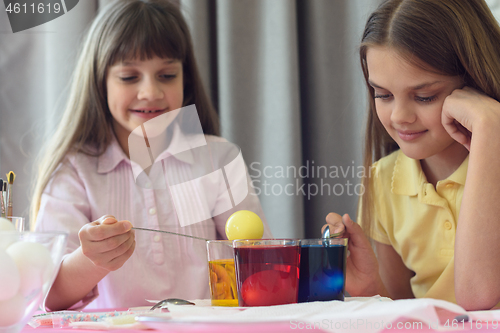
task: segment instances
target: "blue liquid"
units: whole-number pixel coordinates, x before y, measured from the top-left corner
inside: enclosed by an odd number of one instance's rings
[[[328,246],[316,245],[302,245],[301,248],[299,279],[298,302],[322,301],[337,300],[344,301],[345,285],[345,273],[346,247],[341,245],[332,245]]]

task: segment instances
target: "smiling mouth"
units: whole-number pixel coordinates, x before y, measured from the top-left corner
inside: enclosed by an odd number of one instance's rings
[[[157,113],[165,111],[163,109],[161,110],[132,110],[133,112],[144,113]]]
[[[423,133],[427,131],[428,130],[423,130],[425,131],[408,132],[400,131],[397,132],[400,133],[401,135],[405,135],[409,136]]]
[[[422,131],[416,132],[410,132],[396,131],[398,132],[398,136],[404,141],[411,141],[415,140],[420,137],[428,131],[426,130]]]

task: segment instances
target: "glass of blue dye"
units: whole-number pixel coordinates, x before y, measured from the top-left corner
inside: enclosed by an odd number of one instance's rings
[[[343,301],[345,292],[346,260],[348,238],[325,238],[323,239],[304,239],[300,240],[301,253],[300,260],[298,302],[326,301],[335,300]]]

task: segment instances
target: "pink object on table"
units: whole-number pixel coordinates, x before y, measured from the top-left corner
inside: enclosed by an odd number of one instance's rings
[[[288,322],[251,323],[201,323],[197,322],[185,323],[174,322],[172,323],[167,323],[159,331],[168,331],[169,333],[180,332],[203,332],[226,333],[253,333],[257,332],[262,333],[291,332],[298,330]],[[20,333],[65,333],[88,332],[104,332],[104,330],[90,330],[67,327],[60,328],[44,327],[36,328],[26,325]],[[146,330],[134,329],[113,329],[113,332],[120,333],[135,333],[143,332]],[[127,309],[96,309],[91,312],[110,313],[127,311]],[[306,331],[326,332],[317,328],[315,329],[309,329]],[[89,310],[77,313],[84,315]]]
[[[186,333],[195,332],[234,333],[256,333],[254,332],[265,333],[292,332],[296,332],[297,330],[290,327],[290,323],[286,322],[279,322],[277,323],[259,323],[241,324],[231,323],[227,324],[215,323],[192,323],[186,324],[174,323],[167,325],[163,331],[171,333],[180,332]],[[93,330],[86,330],[70,328],[63,328],[59,329],[51,328],[40,328],[36,329],[27,325],[20,333],[66,333],[89,332],[103,332],[105,331]],[[115,329],[114,328],[113,333],[132,333],[147,332],[147,330]],[[327,332],[317,328],[315,329],[309,329],[306,331],[321,332]]]
[[[255,332],[264,333],[308,331],[319,332],[331,332],[334,330],[322,330],[321,327],[316,327],[300,320],[292,321],[241,323],[199,322],[167,322],[163,325],[157,327],[157,331],[170,332],[190,332],[239,333],[253,333]],[[379,332],[386,333],[397,331],[408,333],[427,333],[440,331],[421,323],[402,317],[392,322],[392,329],[386,328]],[[499,332],[491,324],[487,326],[486,321],[480,322],[473,321],[463,323],[459,323],[460,332]],[[88,330],[69,328],[39,328],[35,329],[27,325],[20,333],[38,333],[33,330],[37,330],[41,333],[65,333],[88,332],[96,331],[99,332],[105,332],[102,330]],[[456,317],[456,313],[437,308],[437,312],[439,319],[441,325],[446,325],[447,322],[451,324]],[[134,329],[114,329],[113,332],[120,333],[136,333],[143,332],[146,330]],[[128,309],[101,309],[96,311],[108,313],[116,311],[125,311]],[[362,332],[362,330],[353,329],[352,332]],[[486,318],[484,314],[481,318]],[[374,318],[374,322],[378,321]],[[397,328],[399,324],[400,329]]]

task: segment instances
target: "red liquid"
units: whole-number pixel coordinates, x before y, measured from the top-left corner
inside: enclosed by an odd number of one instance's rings
[[[297,303],[300,250],[300,246],[287,246],[277,245],[275,246],[257,246],[239,247],[235,248],[236,279],[237,281],[239,306],[264,306]]]

